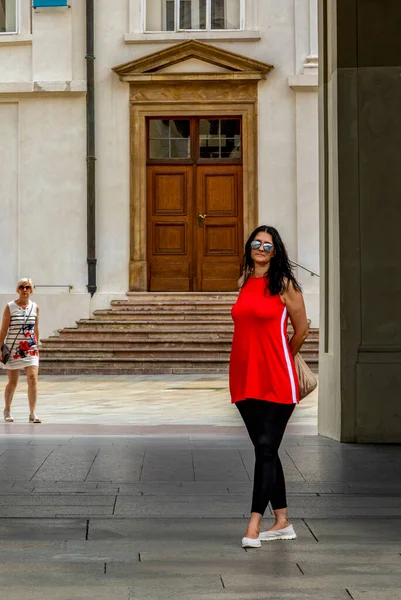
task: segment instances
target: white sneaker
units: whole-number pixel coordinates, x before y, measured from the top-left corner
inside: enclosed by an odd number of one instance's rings
[[[242,538],[242,547],[245,548],[257,548],[261,547],[261,542],[259,537],[257,538],[251,538],[246,537]]]
[[[298,538],[292,525],[287,526],[289,527],[277,530],[273,530],[261,532],[259,538],[261,541],[280,540],[290,540]]]

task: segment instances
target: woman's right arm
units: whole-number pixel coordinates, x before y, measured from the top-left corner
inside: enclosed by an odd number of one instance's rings
[[[3,315],[1,327],[0,332],[0,346],[3,344],[6,337],[10,325],[11,315],[10,310],[8,304],[5,308]],[[0,350],[0,354],[1,356],[1,352]]]

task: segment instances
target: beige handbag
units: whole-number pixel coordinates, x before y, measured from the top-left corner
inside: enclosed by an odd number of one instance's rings
[[[300,354],[298,352],[294,358],[295,365],[299,381],[299,385],[300,399],[303,399],[316,389],[318,383],[315,376]]]

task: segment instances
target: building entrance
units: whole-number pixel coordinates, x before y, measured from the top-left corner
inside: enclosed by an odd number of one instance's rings
[[[223,118],[148,118],[147,123],[147,277],[148,291],[233,291],[237,289],[243,247],[243,205],[242,128],[241,117],[225,117]]]

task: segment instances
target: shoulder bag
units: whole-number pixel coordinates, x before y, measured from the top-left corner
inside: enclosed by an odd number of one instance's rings
[[[294,356],[295,367],[298,375],[299,385],[300,399],[302,399],[309,395],[313,391],[315,390],[318,384],[317,380],[315,376],[300,354],[298,353]]]

